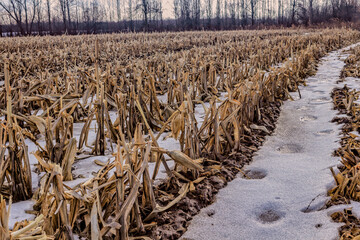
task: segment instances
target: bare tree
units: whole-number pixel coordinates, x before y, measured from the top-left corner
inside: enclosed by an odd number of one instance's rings
[[[7,4],[3,2],[0,2],[0,6],[6,11],[9,17],[15,21],[22,35],[24,35],[26,34],[24,29],[23,26],[22,18],[23,14],[22,12],[23,10],[22,4],[20,1],[14,0],[10,0]]]
[[[220,29],[221,27],[221,0],[217,0],[216,11],[216,23],[217,29]]]
[[[25,0],[21,2],[21,6],[23,7],[25,15],[25,24],[26,32],[28,35],[29,31],[29,15],[28,2],[29,1]]]
[[[148,31],[149,29],[149,14],[151,14],[150,11],[149,1],[147,0],[140,0],[139,4],[136,6],[135,11],[140,11],[141,14],[143,18],[143,26],[145,31]]]
[[[36,9],[36,10],[37,26],[39,35],[42,35],[42,10],[40,2],[40,0],[36,0],[39,1],[38,5]]]
[[[181,15],[180,6],[180,0],[173,0],[173,11],[176,23],[176,26],[178,29],[179,25],[179,20]]]
[[[162,25],[162,15],[163,13],[161,0],[151,0],[150,2],[148,12],[149,10],[149,19],[154,23],[152,27],[155,28],[153,27],[160,28],[158,27]]]
[[[206,5],[205,8],[206,15],[207,21],[207,25],[209,29],[211,27],[212,11],[212,0],[206,0],[205,5]]]
[[[66,32],[68,31],[67,18],[66,4],[65,0],[59,0],[60,8],[62,16],[64,28],[65,33]],[[86,13],[85,9],[83,9],[84,14]],[[83,5],[84,7],[84,2]]]
[[[121,20],[121,11],[120,0],[116,0],[116,6],[117,20],[119,23]]]
[[[127,28],[132,31],[142,30],[146,31],[161,30],[187,30],[204,28],[209,29],[236,29],[240,24],[244,27],[258,23],[267,24],[284,24],[288,25],[315,24],[334,18],[344,21],[351,21],[355,16],[359,16],[359,0],[324,0],[320,1],[310,0],[0,0],[1,21],[2,31],[12,32],[16,35],[29,35],[37,32],[41,33],[47,31],[52,34],[59,34],[64,32],[70,34],[81,32],[117,31]],[[163,1],[173,1],[173,16],[176,20],[163,20]]]
[[[240,22],[240,15],[241,17],[240,11],[241,13],[240,6],[240,0],[236,0],[236,11],[235,9],[236,13],[236,25],[238,26]]]
[[[98,23],[102,20],[103,12],[101,11],[101,7],[98,1],[99,0],[92,0],[91,4],[91,8],[92,12],[91,12],[93,28],[93,33],[97,33],[98,27],[97,29]]]
[[[258,0],[250,0],[250,4],[251,18],[251,25],[254,25],[255,23],[256,6],[258,2]]]
[[[50,0],[46,0],[47,12],[48,22],[48,26],[50,34],[52,33],[52,29],[51,16],[51,11]]]
[[[199,28],[200,24],[201,8],[200,0],[193,0],[192,16],[193,22],[192,20],[193,24],[193,28],[195,29]]]
[[[228,26],[228,0],[226,0],[224,1],[223,16],[225,28],[229,27]]]
[[[28,5],[28,0],[23,0],[23,6],[25,14],[25,20],[27,35],[30,35],[32,32],[34,21],[36,16],[37,10],[40,6],[40,0],[31,0],[31,6]]]
[[[313,23],[313,1],[315,0],[309,0],[309,24],[312,25]]]
[[[132,1],[134,0],[128,0],[128,19],[130,23],[130,30],[132,31],[134,30],[133,26],[134,28],[133,21],[133,12]]]
[[[231,20],[231,25],[232,27],[236,26],[236,5],[235,0],[232,0],[232,2],[230,2],[229,7],[230,16]]]
[[[241,0],[241,25],[244,26],[247,24],[247,13],[246,9],[245,0]]]
[[[180,12],[181,26],[184,30],[189,29],[190,29],[192,24],[191,23],[191,1],[189,0],[180,0],[179,2],[180,8]]]
[[[103,13],[100,5],[98,1],[96,0],[91,0],[91,2],[82,2],[81,6],[82,16],[83,16],[82,21],[85,25],[85,29],[87,33],[97,33],[98,31],[98,24],[102,19]]]
[[[280,0],[278,0],[278,24],[281,24],[281,15],[282,1]]]
[[[30,0],[10,0],[6,2],[4,1],[0,1],[0,5],[5,11],[9,16],[9,17],[15,21],[18,27],[21,34],[24,35],[30,35],[32,31],[33,24],[36,16],[37,9],[40,5],[40,1],[38,0],[31,0],[30,6],[29,4]],[[23,17],[25,17],[25,29],[23,26]]]
[[[163,27],[163,12],[162,1],[160,0],[159,3],[159,16],[161,30]]]
[[[296,7],[296,0],[291,0],[291,23],[294,24],[295,24]]]
[[[3,37],[3,29],[4,17],[5,16],[1,15],[1,11],[0,13],[0,37]]]
[[[68,27],[69,29],[67,30],[71,31],[72,25],[70,11],[70,4],[73,2],[70,0],[65,0],[66,8],[68,23]]]
[[[79,8],[79,1],[76,1],[75,6],[75,10],[76,22],[75,29],[78,30],[79,28],[80,17]]]

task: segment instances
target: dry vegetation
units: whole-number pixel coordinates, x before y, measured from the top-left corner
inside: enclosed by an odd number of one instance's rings
[[[328,192],[331,198],[327,205],[328,206],[336,204],[349,204],[351,200],[360,201],[360,176],[359,172],[360,148],[360,140],[357,134],[359,131],[359,118],[360,106],[357,101],[359,97],[359,92],[355,90],[351,90],[345,84],[345,87],[340,89],[334,89],[332,95],[335,107],[340,113],[348,115],[345,117],[336,117],[333,121],[344,124],[342,128],[343,135],[341,139],[341,147],[336,151],[336,155],[341,157],[341,163],[338,174],[331,168],[336,183],[335,187]],[[340,239],[344,240],[351,239],[357,239],[360,235],[360,220],[353,214],[351,209],[346,209],[342,212],[337,212],[332,214],[332,218],[337,222],[341,222],[346,223],[340,229]]]
[[[0,190],[1,198],[0,239],[72,239],[75,234],[90,239],[127,239],[131,236],[148,236],[137,238],[166,238],[162,231],[152,231],[161,222],[160,215],[177,205],[184,197],[196,192],[200,200],[211,203],[200,184],[215,176],[227,182],[226,173],[229,168],[227,158],[242,161],[245,153],[251,155],[273,128],[272,110],[277,109],[283,100],[290,98],[289,91],[297,91],[298,84],[304,84],[304,77],[315,73],[317,60],[328,52],[357,41],[360,36],[359,31],[345,30],[300,31],[282,30],[275,31],[205,32],[58,37],[1,39],[0,50],[1,67],[0,76]],[[63,182],[79,178],[72,173],[74,163],[92,155],[114,155],[113,160],[106,162],[96,161],[102,168],[93,177],[72,188]],[[11,229],[8,223],[10,203],[32,198],[36,201],[32,213],[37,215],[36,220],[19,222]],[[181,149],[175,150],[164,149],[159,145],[165,131],[178,141]],[[168,177],[163,182],[154,184],[161,166],[165,167]],[[31,175],[40,173],[41,177],[38,189],[32,189]],[[200,119],[194,110],[198,105],[203,106],[203,114]],[[30,142],[37,146],[37,151],[30,153],[26,145]],[[31,170],[29,158],[37,160],[35,172]],[[176,163],[173,169],[169,167],[169,158]],[[81,123],[79,134],[73,129]],[[149,164],[155,164],[154,171],[150,171]]]
[[[360,140],[359,136],[360,128],[360,111],[359,96],[360,92],[345,85],[343,88],[335,88],[332,93],[333,102],[335,107],[343,116],[334,118],[333,121],[342,124],[342,135],[340,143],[340,148],[335,151],[335,155],[341,157],[341,165],[337,167],[339,171],[332,169],[331,170],[335,180],[336,186],[327,192],[331,198],[327,204],[327,207],[338,204],[350,204],[351,200],[360,201],[360,174],[359,170],[360,158]],[[353,213],[351,207],[341,212],[336,212],[331,215],[334,221],[344,223],[339,230],[341,240],[356,239],[360,238],[360,219]],[[348,51],[349,55],[345,61],[346,64],[343,69],[341,75],[342,80],[346,82],[347,77],[360,78],[359,52],[360,47],[356,47]]]
[[[349,53],[350,55],[345,61],[346,64],[341,73],[341,78],[343,79],[347,77],[354,77],[359,78],[360,76],[360,47],[356,47],[349,50]]]

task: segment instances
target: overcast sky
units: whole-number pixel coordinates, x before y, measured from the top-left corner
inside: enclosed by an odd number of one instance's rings
[[[166,18],[173,18],[173,0],[162,0],[163,2],[163,17]]]

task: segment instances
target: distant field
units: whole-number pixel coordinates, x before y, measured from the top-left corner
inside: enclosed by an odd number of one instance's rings
[[[0,239],[42,236],[46,239],[71,239],[77,236],[89,239],[126,239],[130,236],[144,236],[156,239],[178,238],[187,228],[185,216],[180,225],[172,215],[180,205],[189,211],[181,209],[191,217],[202,207],[212,203],[215,177],[225,183],[231,180],[274,128],[274,112],[307,77],[315,73],[317,61],[328,52],[358,41],[360,36],[358,31],[342,29],[306,30],[295,30],[199,32],[157,33],[8,38],[0,39],[0,193],[2,197],[0,207]],[[196,202],[197,211],[190,211],[189,202]],[[9,213],[10,201],[14,202]]]

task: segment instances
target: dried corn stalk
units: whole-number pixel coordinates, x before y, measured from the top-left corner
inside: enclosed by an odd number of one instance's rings
[[[11,102],[11,91],[9,73],[9,66],[7,62],[5,64],[5,80],[7,103],[7,121],[1,124],[0,129],[0,193],[9,198],[11,195],[14,201],[26,200],[30,198],[32,194],[31,172],[28,155],[28,151],[22,131],[15,118],[13,120]],[[4,154],[7,148],[8,155]]]
[[[133,235],[140,236],[147,233],[156,223],[152,222],[158,214],[176,205],[188,192],[196,190],[196,185],[207,177],[215,175],[221,171],[224,157],[241,152],[254,152],[257,142],[252,138],[255,132],[269,133],[267,121],[269,107],[291,97],[289,92],[298,90],[298,85],[304,83],[304,78],[315,71],[317,60],[327,52],[354,41],[360,36],[358,32],[347,30],[321,30],[322,37],[315,30],[304,36],[305,31],[276,30],[272,31],[181,33],[183,34],[134,34],[70,37],[48,37],[49,42],[38,42],[20,39],[9,41],[1,39],[0,51],[4,49],[19,54],[8,54],[11,71],[0,72],[0,81],[10,79],[4,88],[0,84],[0,107],[10,106],[5,100],[12,99],[14,108],[0,111],[7,118],[0,129],[0,163],[2,167],[10,162],[6,149],[15,141],[15,151],[26,159],[27,153],[24,138],[32,140],[39,148],[35,155],[39,162],[39,170],[46,172],[34,197],[37,201],[35,208],[39,220],[34,223],[25,222],[18,224],[15,232],[23,230],[31,235],[34,226],[35,237],[52,236],[56,239],[72,239],[74,232],[84,238],[99,239],[126,239]],[[115,150],[115,160],[100,164],[104,167],[93,177],[73,188],[66,186],[63,181],[73,179],[71,169],[78,153],[102,155]],[[179,141],[182,149],[173,151],[160,148],[158,141],[163,132],[168,132]],[[162,163],[169,177],[161,189],[153,184]],[[204,106],[204,122],[199,126],[195,112],[197,103]],[[96,138],[94,144],[88,143],[92,122],[96,122]],[[83,123],[78,145],[75,140],[74,125]],[[6,181],[1,190],[7,198],[11,195],[10,186]],[[355,110],[351,108],[353,100],[349,98],[344,104],[349,112]],[[154,161],[155,165],[154,173],[150,178],[148,163]],[[175,169],[169,169],[166,156],[176,163]],[[45,137],[45,147],[38,142],[38,137]],[[223,101],[219,100],[220,94],[226,91],[227,95]],[[116,110],[117,120],[112,119],[112,110]],[[1,171],[3,180],[10,171]],[[95,51],[89,50],[95,40]],[[31,168],[20,168],[23,174]],[[279,67],[271,67],[282,62],[287,62]],[[86,153],[85,146],[93,150]]]

